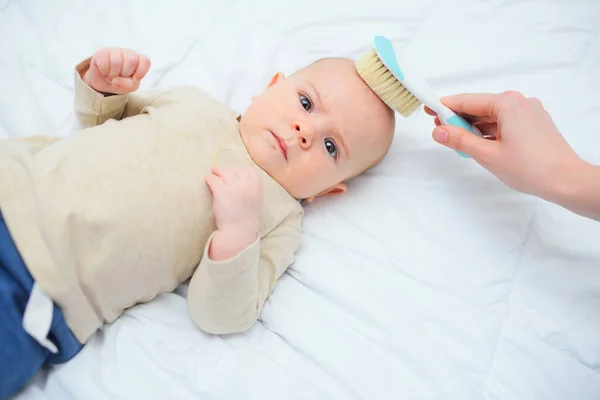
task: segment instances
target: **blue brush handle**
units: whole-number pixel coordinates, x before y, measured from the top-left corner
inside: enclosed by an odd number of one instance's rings
[[[441,121],[446,124],[462,128],[478,136],[481,136],[481,133],[462,117],[456,114],[455,114]],[[469,156],[459,151],[456,151],[459,155],[465,158],[470,158]]]
[[[398,59],[399,53],[396,52],[390,40],[382,36],[376,36],[374,40],[374,47],[380,60],[384,65],[405,88],[414,96],[425,105],[437,112],[439,119],[443,124],[456,126],[464,129],[478,136],[482,136],[481,132],[460,116],[442,104],[434,92],[425,81],[419,79],[415,73],[410,73],[411,68],[407,71],[402,70],[407,67],[408,61],[403,57],[402,61],[403,67],[399,66]],[[456,151],[462,158],[471,158],[462,152]],[[409,76],[405,78],[405,72]]]

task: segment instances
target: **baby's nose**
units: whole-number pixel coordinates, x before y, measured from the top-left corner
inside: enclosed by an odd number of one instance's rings
[[[302,148],[306,149],[310,148],[312,140],[314,135],[314,131],[309,124],[301,123],[297,122],[293,124],[293,128],[298,138],[299,143]]]

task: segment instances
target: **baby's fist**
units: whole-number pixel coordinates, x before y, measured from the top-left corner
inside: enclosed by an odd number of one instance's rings
[[[117,48],[106,48],[98,51],[92,56],[89,68],[84,74],[82,78],[87,85],[98,92],[112,94],[128,94],[138,89],[142,78],[146,75],[150,67],[150,61],[147,57],[132,50]]]
[[[213,195],[213,211],[217,228],[222,231],[242,231],[252,234],[258,233],[262,216],[263,196],[261,181],[256,171],[252,168],[243,168],[221,169],[213,168],[211,172],[205,179]]]

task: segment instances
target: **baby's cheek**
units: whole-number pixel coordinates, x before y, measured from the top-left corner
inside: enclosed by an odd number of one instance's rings
[[[315,160],[307,169],[305,172],[307,179],[307,184],[311,186],[312,189],[320,191],[328,188],[338,182],[336,180],[336,172],[334,168],[321,160]]]

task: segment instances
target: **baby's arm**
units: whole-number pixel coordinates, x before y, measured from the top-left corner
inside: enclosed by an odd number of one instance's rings
[[[295,253],[300,244],[301,234],[300,228],[301,216],[295,215],[289,217],[261,240],[256,240],[249,246],[232,258],[221,262],[210,260],[208,253],[211,242],[207,244],[203,258],[191,280],[188,293],[188,305],[192,319],[203,331],[213,334],[226,334],[242,332],[249,328],[258,318],[265,301],[272,291],[277,281],[287,268],[294,261]]]
[[[295,253],[300,243],[300,235],[301,211],[285,218],[283,222],[259,240],[263,201],[262,183],[258,174],[253,168],[224,170],[214,169],[205,180],[213,195],[213,211],[217,229],[211,236],[205,248],[203,257],[191,280],[188,293],[188,303],[191,317],[202,330],[215,334],[226,334],[244,331],[256,321],[264,303],[278,279],[288,266],[293,262]]]
[[[144,92],[136,92],[142,80],[150,68],[150,61],[147,57],[127,49],[112,48],[99,50],[91,57],[83,61],[76,67],[74,79],[75,97],[75,112],[81,127],[86,128],[102,124],[109,119],[120,119],[139,114],[143,108],[151,104],[160,95],[167,90],[152,90]]]

